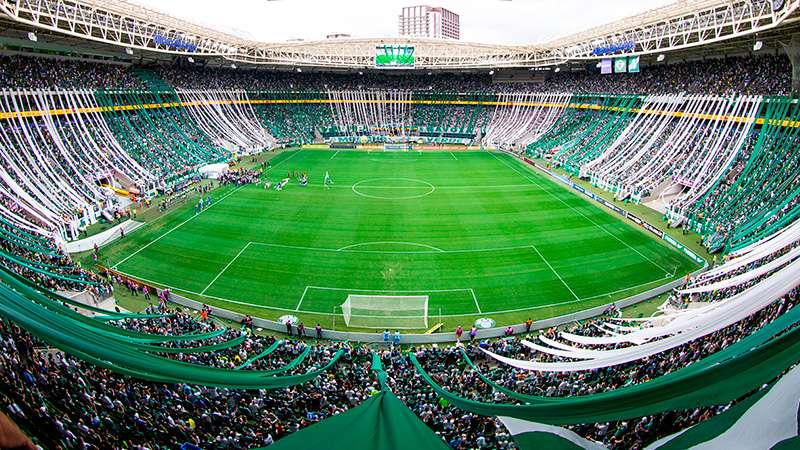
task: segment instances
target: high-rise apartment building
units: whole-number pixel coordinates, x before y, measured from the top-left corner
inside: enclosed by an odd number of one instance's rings
[[[444,39],[452,39],[456,40],[460,39],[460,30],[459,15],[444,8],[423,5],[419,6],[404,7],[399,17],[399,32],[400,36]]]

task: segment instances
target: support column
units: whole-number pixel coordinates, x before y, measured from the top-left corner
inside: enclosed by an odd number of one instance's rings
[[[792,67],[792,94],[797,95],[800,91],[800,33],[792,35],[789,43],[780,42],[790,60]]]

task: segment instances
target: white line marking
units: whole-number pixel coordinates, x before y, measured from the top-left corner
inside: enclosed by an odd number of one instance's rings
[[[228,263],[201,292],[200,295],[204,295],[205,293],[229,267],[233,264],[250,245],[251,243],[249,242],[243,246],[243,247]]]
[[[538,186],[529,183],[527,184],[492,185],[480,185],[479,187],[482,192],[490,189],[516,189],[523,190],[534,189],[539,190]],[[401,186],[379,185],[371,185],[366,188],[373,189],[392,189],[403,190],[401,189],[411,190],[423,188],[427,186]],[[457,186],[436,186],[436,190],[463,190],[476,191],[476,185],[466,186]],[[353,185],[335,185],[330,188],[338,188],[351,189]],[[324,187],[324,184],[314,183],[309,183],[307,187]]]
[[[557,277],[565,287],[566,287],[576,300],[580,300],[580,299],[565,281],[542,254],[535,245],[531,244],[531,248],[537,253],[542,260],[550,269]]]
[[[354,250],[344,247],[338,249],[290,245],[258,242],[253,241],[249,244],[280,248],[326,252],[358,253],[377,254],[435,254],[442,253],[447,254],[451,253],[455,254],[466,253],[478,253],[500,251],[506,251],[526,249],[530,249],[530,245],[513,246],[492,248],[476,249],[467,249],[445,250],[433,247],[436,250],[408,251],[392,251],[370,250]]]
[[[306,286],[295,310],[296,311],[300,311],[300,307],[308,290],[309,286]]]
[[[165,287],[170,289],[170,290],[221,301],[228,303],[262,309],[286,312],[296,311],[291,309],[258,304],[209,295],[201,295],[200,293],[137,276],[121,271],[116,271],[120,274],[149,283],[152,285]],[[590,300],[613,295],[622,292],[635,289],[655,283],[663,281],[664,280],[658,279],[637,285],[579,299],[529,307],[506,310],[491,311],[480,314],[496,314],[511,313],[525,311],[529,311],[576,303],[582,301]],[[332,315],[328,312],[306,311],[299,311],[304,314],[326,316]],[[456,317],[475,316],[479,313],[468,313],[466,314],[451,314],[443,315],[440,317]],[[387,291],[390,292],[409,292],[413,293],[426,292],[437,292],[434,290],[424,290],[420,291]],[[328,288],[323,288],[317,287],[318,289],[359,291],[354,289]],[[362,290],[365,292],[381,292],[376,290]]]
[[[330,160],[334,159],[337,155],[339,153],[338,149],[331,157]]]
[[[377,244],[391,244],[402,245],[415,246],[425,248],[427,248],[436,252],[446,253],[445,251],[439,248],[429,245],[411,242],[393,241],[376,241],[374,242],[367,242],[354,244],[337,249],[336,251],[345,251],[357,247],[370,245]]]
[[[454,152],[449,152],[450,154],[453,158],[453,159],[458,160],[453,153]]]
[[[390,200],[405,200],[421,198],[436,192],[436,187],[431,183],[421,180],[406,178],[376,178],[374,179],[370,179],[362,180],[352,185],[351,189],[356,194],[363,197],[375,199]],[[410,181],[419,183],[425,186],[420,186],[429,190],[421,194],[409,195],[394,197],[389,197],[377,195],[366,194],[359,191],[358,188],[361,184],[373,181],[381,181],[383,180],[391,180]],[[367,189],[371,186],[365,186]],[[420,185],[415,188],[419,189]]]
[[[397,293],[417,293],[432,292],[436,293],[451,292],[467,292],[471,291],[471,288],[436,289],[427,289],[405,290],[360,289],[317,286],[310,285],[305,288],[324,290],[341,291],[364,292],[374,292]]]
[[[120,265],[161,239],[184,225],[209,209],[217,205],[233,194],[237,192],[244,187],[244,185],[234,189],[234,190],[228,193],[208,207],[181,223],[177,225],[152,241],[139,248],[134,252],[115,264],[111,267],[114,271]],[[273,169],[284,162],[290,159],[303,150],[297,150],[295,153],[279,162],[274,166],[272,166]]]
[[[482,312],[475,294],[474,290],[471,288],[468,290],[471,292],[473,300],[477,309],[478,313],[478,314],[482,314]]]
[[[549,195],[562,203],[585,218],[588,221],[604,232],[612,237],[642,257],[645,261],[649,262],[666,274],[669,274],[669,271],[654,261],[650,258],[646,256],[623,240],[600,225],[595,222],[581,211],[570,205],[562,199],[546,189],[542,186],[534,179],[530,179],[527,174],[520,172],[505,161],[497,157],[494,153],[489,153],[492,155],[498,160],[525,178],[538,186]]]
[[[120,265],[158,241],[197,217],[206,211],[221,203],[231,195],[239,191],[244,186],[241,186],[236,188],[218,200],[208,207],[199,212],[169,230],[152,241],[151,241],[138,249],[134,252],[112,266],[112,269],[116,269]]]

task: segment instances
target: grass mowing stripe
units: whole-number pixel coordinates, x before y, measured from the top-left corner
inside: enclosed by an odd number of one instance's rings
[[[120,265],[158,241],[197,217],[220,203],[233,194],[240,190],[244,186],[240,186],[228,193],[208,207],[187,219],[166,232],[137,250],[122,260],[113,265],[111,269],[115,269]],[[283,159],[277,163],[272,168],[276,167],[282,163],[290,159],[302,151],[303,150],[298,150],[288,157]]]
[[[664,274],[669,275],[669,271],[624,241],[617,236],[595,222],[579,210],[570,205],[562,199],[544,188],[534,179],[529,179],[526,174],[519,171],[492,153],[491,154],[496,158],[533,183],[568,207],[582,216],[598,228],[638,254],[643,258],[664,272]]]
[[[333,151],[304,150],[278,155],[291,171],[302,171],[317,179],[329,170],[339,189],[304,188],[293,181],[281,193],[248,184],[213,209],[119,265],[119,269],[160,286],[171,286],[179,293],[202,302],[274,320],[286,312],[329,328],[340,315],[332,309],[343,301],[347,292],[407,291],[430,294],[429,315],[440,316],[448,329],[488,314],[500,325],[566,314],[607,303],[668,281],[651,263],[607,233],[614,233],[662,265],[688,271],[694,265],[688,258],[637,230],[614,215],[566,190],[561,195],[553,180],[494,161],[500,156],[485,152],[458,152],[457,160],[445,152],[414,154],[344,152],[332,159]],[[193,214],[190,207],[166,214],[172,218],[140,236],[104,250],[103,259],[114,263]],[[396,177],[419,180],[437,188],[426,197],[411,201],[400,199],[418,191],[434,190]],[[360,197],[351,191],[357,182],[368,193],[381,198]],[[270,180],[285,176],[275,158],[277,169],[266,174]],[[566,200],[585,214],[562,205]],[[335,290],[312,289],[308,286],[328,286]]]
[[[120,265],[124,263],[134,256],[141,252],[171,233],[180,228],[200,215],[222,202],[227,198],[242,188],[243,187],[237,187],[237,188],[228,193],[208,207],[187,219],[151,241],[122,260],[113,265],[111,269],[115,269]]]

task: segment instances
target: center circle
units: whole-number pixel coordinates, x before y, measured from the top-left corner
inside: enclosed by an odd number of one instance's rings
[[[436,190],[435,186],[428,182],[422,180],[407,178],[374,178],[360,181],[351,186],[354,193],[363,197],[387,200],[402,200],[422,198],[431,194]],[[425,188],[425,192],[414,194],[413,191]],[[363,191],[372,189],[378,192],[373,193],[368,193]],[[396,186],[392,186],[392,182],[396,182]],[[391,195],[396,193],[398,195]]]

